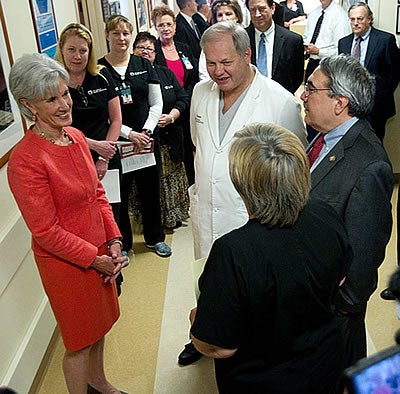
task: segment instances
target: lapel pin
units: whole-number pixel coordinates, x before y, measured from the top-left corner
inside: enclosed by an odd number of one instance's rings
[[[334,162],[336,160],[336,156],[334,155],[333,155],[329,157],[329,161],[332,162]]]

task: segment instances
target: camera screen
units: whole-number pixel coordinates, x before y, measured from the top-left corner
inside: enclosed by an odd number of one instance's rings
[[[400,353],[396,353],[377,361],[370,365],[366,366],[362,369],[353,373],[351,378],[353,387],[353,392],[359,394],[400,394]]]

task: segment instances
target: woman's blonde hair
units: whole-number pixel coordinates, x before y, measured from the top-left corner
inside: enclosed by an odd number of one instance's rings
[[[63,48],[67,39],[73,36],[77,36],[83,39],[87,42],[89,50],[89,56],[88,63],[85,69],[93,76],[97,75],[100,70],[103,66],[98,65],[94,48],[93,36],[89,29],[87,29],[84,25],[77,23],[71,23],[65,27],[61,33],[57,46],[56,55],[56,60],[57,60],[66,67],[62,53]]]
[[[231,179],[236,189],[243,199],[250,214],[251,215],[270,227],[277,226],[281,227],[293,225],[297,219],[300,212],[304,207],[308,199],[310,187],[310,179],[309,162],[302,143],[296,135],[284,128],[273,124],[253,123],[235,134],[236,138],[231,147],[229,155],[229,170]]]

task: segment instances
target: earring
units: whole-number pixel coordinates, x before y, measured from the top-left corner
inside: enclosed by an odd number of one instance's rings
[[[36,114],[32,114],[32,121],[35,122],[36,122],[37,118]]]

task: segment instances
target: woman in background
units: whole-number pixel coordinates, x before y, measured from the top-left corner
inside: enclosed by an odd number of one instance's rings
[[[188,94],[179,83],[172,71],[165,67],[154,65],[156,38],[148,32],[139,32],[133,44],[133,51],[135,55],[148,59],[155,69],[159,77],[163,99],[163,109],[162,114],[158,123],[159,130],[161,157],[161,173],[160,182],[161,206],[162,222],[165,227],[174,228],[181,226],[183,220],[188,218],[189,204],[189,200],[187,191],[188,187],[188,183],[183,164],[184,153],[183,138],[183,132],[181,122],[181,114],[188,110],[189,101],[190,99]]]
[[[343,339],[332,307],[334,298],[351,260],[351,252],[344,225],[332,207],[321,201],[309,200],[310,180],[309,163],[302,144],[294,134],[274,124],[253,124],[236,133],[229,155],[229,171],[232,182],[245,203],[250,220],[243,226],[217,239],[214,243],[199,282],[200,295],[196,309],[191,314],[191,334],[194,345],[202,353],[214,358],[219,393],[334,394],[341,375],[344,347]]]
[[[99,63],[107,67],[116,85],[120,100],[125,141],[129,140],[135,143],[138,152],[149,144],[151,135],[155,141],[154,147],[155,155],[159,155],[158,139],[154,132],[162,112],[162,97],[158,77],[149,61],[131,54],[131,43],[133,27],[129,20],[121,15],[115,15],[107,20],[105,30],[110,52],[98,61]],[[159,169],[156,165],[123,174],[121,182],[121,201],[120,226],[127,252],[133,246],[133,237],[128,207],[133,180],[135,180],[141,205],[141,212],[143,220],[143,230],[145,245],[161,257],[169,257],[172,252],[170,247],[164,242],[165,238],[161,223]]]
[[[92,159],[85,136],[78,130],[69,126],[72,122],[71,113],[72,102],[68,87],[69,79],[67,71],[56,61],[43,54],[23,55],[15,62],[10,71],[10,89],[21,112],[33,124],[13,150],[8,165],[8,181],[23,217],[32,234],[32,248],[40,276],[60,330],[65,348],[63,368],[68,391],[74,394],[86,394],[89,384],[101,393],[121,393],[106,380],[103,365],[104,337],[119,317],[118,299],[114,281],[125,262],[125,257],[121,255],[121,236]]]
[[[211,10],[212,14],[212,24],[223,21],[230,20],[234,21],[239,24],[242,24],[243,20],[243,16],[241,8],[239,4],[234,0],[217,0],[213,2]],[[200,54],[199,65],[199,76],[200,80],[210,79],[207,69],[206,64],[206,60],[205,55],[203,49]]]
[[[185,43],[181,43],[175,36],[176,28],[176,20],[173,12],[167,5],[161,5],[154,8],[152,12],[151,18],[159,37],[156,43],[156,49],[155,64],[169,68],[175,75],[181,85],[191,97],[195,85],[198,81],[198,66],[190,48]],[[184,134],[184,152],[185,156],[184,160],[185,168],[189,184],[189,186],[194,183],[194,160],[193,156],[194,148],[191,138],[190,129],[189,111],[186,111],[181,118]]]
[[[96,60],[92,33],[84,25],[73,23],[66,26],[62,32],[57,46],[56,59],[65,67],[69,74],[69,90],[73,101],[72,114],[72,126],[82,131],[86,136],[97,171],[99,179],[102,180],[108,169],[117,169],[121,174],[121,164],[118,150],[114,142],[118,140],[122,124],[122,118],[119,100],[112,78],[105,67],[99,67]],[[119,217],[120,203],[112,203],[115,222],[119,223]],[[116,279],[118,295],[121,293],[122,273]]]
[[[288,28],[293,24],[306,19],[306,15],[304,11],[303,6],[301,2],[297,0],[285,0],[280,2],[280,3],[284,8],[284,12],[285,18],[284,27]]]

